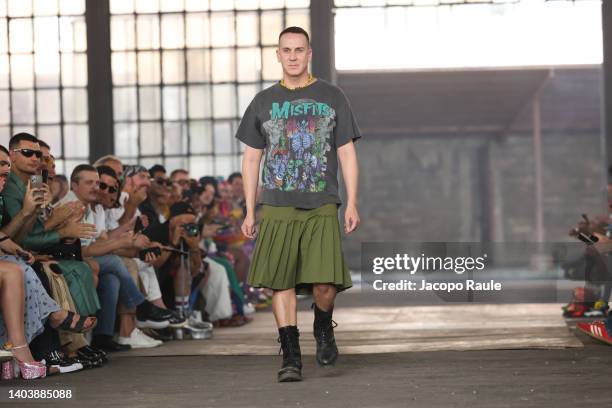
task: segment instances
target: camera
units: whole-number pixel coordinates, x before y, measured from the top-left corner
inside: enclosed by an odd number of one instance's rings
[[[186,232],[188,237],[194,237],[198,236],[200,231],[197,223],[185,223],[187,224],[182,224],[181,226]]]

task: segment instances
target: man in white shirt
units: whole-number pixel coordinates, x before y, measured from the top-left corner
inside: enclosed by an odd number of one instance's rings
[[[130,250],[136,252],[149,246],[148,239],[139,234],[117,230],[107,234],[105,213],[103,207],[97,203],[100,181],[97,170],[91,165],[78,165],[71,174],[71,191],[60,203],[78,200],[86,206],[84,221],[97,225],[97,234],[92,240],[81,240],[83,257],[92,257],[100,266],[98,293],[102,307],[98,314],[98,325],[94,332],[94,343],[104,348],[115,348],[112,342],[118,301],[129,310],[135,310],[136,317],[141,327],[163,328],[168,327],[171,314],[147,301],[138,289],[121,258],[114,253],[121,251]],[[118,344],[135,348],[145,348],[158,346],[162,343],[145,335],[135,327],[130,333],[120,333]]]

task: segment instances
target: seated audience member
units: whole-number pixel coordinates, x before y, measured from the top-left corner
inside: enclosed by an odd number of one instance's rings
[[[170,175],[171,180],[174,185],[179,187],[181,191],[181,195],[188,191],[190,187],[191,183],[188,171],[183,169],[177,169],[172,171]]]
[[[143,288],[146,299],[155,305],[163,309],[168,309],[163,302],[155,270],[150,264],[155,261],[156,256],[151,253],[146,253],[143,259],[137,256],[138,254],[125,251],[120,255],[124,255],[133,262],[138,270],[138,276]],[[109,226],[109,210],[117,208],[119,192],[119,182],[113,169],[107,166],[99,166],[97,169],[100,179],[100,185],[97,203],[105,209],[106,225]],[[136,222],[125,224],[114,230],[107,229],[108,234],[120,234],[134,230],[136,226]],[[171,327],[183,327],[185,320],[174,314],[169,320]],[[149,247],[155,246],[159,247],[161,245],[154,243],[150,243]],[[140,233],[143,228],[141,221],[139,230],[134,232]],[[135,325],[139,326],[138,320]]]
[[[149,168],[149,174],[152,180],[158,177],[163,178],[167,178],[167,172],[164,166],[160,165],[161,164],[157,164]]]
[[[125,167],[123,171],[124,183],[119,198],[117,208],[111,210],[107,210],[108,222],[108,229],[112,230],[121,225],[134,221],[136,217],[140,218],[146,228],[149,224],[149,220],[147,216],[143,217],[138,207],[147,199],[147,195],[151,184],[148,171],[145,167],[138,165],[130,165]]]
[[[117,178],[122,185],[123,181],[123,165],[121,160],[117,156],[111,155],[107,155],[99,158],[93,165],[95,167],[104,166],[108,166],[112,168],[117,176]]]
[[[165,176],[165,169],[159,165],[155,165],[148,171],[151,176],[151,182],[147,194],[147,199],[138,207],[141,213],[146,215],[151,225],[162,224],[169,218],[169,210],[172,197],[172,191],[173,183]]]
[[[85,317],[63,309],[50,297],[50,288],[40,281],[47,276],[38,274],[30,265],[33,260],[32,256],[15,243],[11,238],[19,240],[32,225],[31,220],[43,204],[43,189],[32,189],[29,185],[24,200],[24,206],[18,215],[12,220],[6,210],[2,196],[0,196],[0,221],[1,227],[0,250],[4,255],[0,255],[0,269],[10,271],[16,265],[22,273],[21,279],[25,284],[25,296],[27,300],[25,308],[25,319],[23,310],[19,316],[19,321],[25,323],[25,327],[21,327],[16,338],[10,335],[11,327],[15,328],[10,319],[5,318],[5,322],[0,322],[0,340],[1,344],[11,340],[15,350],[19,349],[28,354],[26,361],[31,361],[29,348],[22,345],[24,336],[29,344],[34,346],[33,352],[45,359],[48,367],[63,373],[68,366],[82,370],[82,365],[61,356],[58,350],[59,346],[59,339],[56,330],[70,331],[76,333],[92,330],[96,318]],[[3,188],[11,167],[8,151],[5,147],[0,146],[0,192]],[[18,297],[23,298],[23,286]],[[15,357],[20,360],[18,351]]]
[[[231,187],[232,197],[232,202],[235,210],[239,210],[244,214],[246,207],[244,193],[243,181],[241,173],[236,172],[229,175],[227,180]]]
[[[194,231],[197,235],[189,234],[185,227],[190,223],[195,224],[194,210],[185,203],[177,203],[172,207],[169,218],[166,222],[152,225],[144,231],[151,240],[173,249],[189,252],[189,266],[191,273],[187,273],[187,266],[181,271],[181,258],[179,254],[165,250],[153,265],[159,270],[159,279],[165,304],[173,306],[182,316],[189,307],[189,300],[193,278],[199,274],[202,267],[202,253],[199,247],[199,231]]]
[[[100,182],[97,170],[91,165],[79,165],[73,171],[71,177],[71,190],[62,202],[80,201],[86,208],[83,222],[96,225],[96,234],[90,239],[81,239],[83,257],[87,258],[91,257],[100,267],[98,293],[102,307],[98,314],[98,325],[94,332],[94,344],[102,349],[121,350],[128,346],[135,348],[154,347],[162,343],[147,336],[132,324],[131,332],[123,328],[131,325],[122,325],[117,344],[112,339],[115,324],[117,300],[129,310],[135,310],[136,318],[142,327],[168,327],[170,314],[146,300],[139,290],[122,260],[115,253],[121,250],[142,250],[148,246],[148,239],[141,234],[134,235],[131,231],[115,236],[109,236],[106,232],[105,210],[97,203]]]
[[[68,181],[65,176],[60,174],[55,176],[50,182],[50,188],[52,197],[51,204],[54,205],[62,199],[68,193],[69,189]]]
[[[71,211],[54,211],[50,218],[44,222],[38,217],[34,216],[29,221],[32,225],[28,233],[22,238],[24,248],[47,254],[52,253],[57,261],[64,277],[70,288],[70,292],[78,313],[85,316],[95,315],[100,306],[94,283],[92,270],[87,264],[81,261],[79,250],[67,244],[71,240],[79,238],[91,238],[95,233],[95,226],[81,223],[75,220]],[[12,168],[3,195],[7,213],[14,219],[19,217],[24,205],[24,200],[31,177],[38,173],[42,154],[37,138],[27,133],[20,133],[11,138],[9,146]]]

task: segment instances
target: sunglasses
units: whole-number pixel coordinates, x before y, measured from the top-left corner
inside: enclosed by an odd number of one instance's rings
[[[9,167],[7,168],[11,168],[11,163],[9,161],[1,160],[0,161],[0,167],[7,166]]]
[[[116,193],[118,191],[117,187],[111,186],[103,182],[100,182],[99,186],[100,190],[102,190],[103,191],[108,189],[108,192],[112,194]]]
[[[13,149],[14,152],[19,152],[25,157],[29,158],[35,155],[37,159],[41,159],[44,153],[40,150],[24,149]]]
[[[162,186],[165,185],[169,187],[173,184],[171,180],[167,179],[160,178],[157,178],[153,179],[157,184]]]
[[[189,182],[191,181],[183,179],[181,180],[176,181],[177,184],[181,186],[187,185],[191,183]]]

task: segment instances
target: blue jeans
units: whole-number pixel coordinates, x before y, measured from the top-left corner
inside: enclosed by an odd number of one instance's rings
[[[144,301],[145,299],[138,289],[127,268],[121,259],[115,255],[106,255],[92,258],[100,265],[99,282],[97,290],[101,305],[101,309],[97,313],[98,322],[94,334],[113,335],[115,324],[117,304],[119,302],[129,309],[133,309]]]

